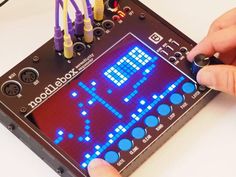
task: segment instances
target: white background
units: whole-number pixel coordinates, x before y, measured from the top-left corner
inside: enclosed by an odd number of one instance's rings
[[[197,177],[236,177],[236,98],[224,94],[220,94],[197,115],[169,141],[132,175],[132,177]],[[0,7],[0,75],[2,75],[52,37],[53,33],[54,12],[53,1],[11,0],[4,7]],[[176,1],[172,0],[143,0],[144,3],[150,7],[156,12],[197,42],[201,40],[207,32],[210,23],[217,17],[228,10],[236,6],[236,2],[232,0],[180,0]],[[21,176],[24,177],[57,177],[57,174],[52,170],[22,143],[10,133],[0,124],[0,176],[7,177]]]

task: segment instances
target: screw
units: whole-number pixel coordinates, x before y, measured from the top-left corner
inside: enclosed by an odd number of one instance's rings
[[[34,64],[35,63],[39,62],[40,58],[38,56],[34,56],[33,59]]]
[[[203,92],[208,88],[206,86],[200,85],[199,85],[198,90],[199,88],[199,91]]]
[[[12,132],[15,128],[16,127],[12,124],[10,124],[7,126],[8,130]]]
[[[27,112],[27,108],[25,107],[21,107],[20,109],[20,113],[25,114]]]
[[[55,171],[59,174],[57,175],[62,175],[64,173],[64,169],[61,167],[60,167]]]
[[[147,18],[146,17],[145,13],[140,13],[139,18],[141,19],[139,20],[143,20]]]

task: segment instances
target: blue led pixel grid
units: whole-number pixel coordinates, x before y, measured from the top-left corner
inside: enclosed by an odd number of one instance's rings
[[[153,51],[130,33],[104,54],[93,64],[68,85],[63,88],[32,113],[30,120],[34,122],[41,131],[51,139],[58,146],[76,161],[79,165],[80,170],[85,171],[90,161],[95,158],[102,158],[113,164],[117,162],[120,158],[120,153],[115,151],[113,147],[117,148],[121,151],[130,151],[134,145],[132,140],[124,136],[127,135],[137,140],[142,140],[147,134],[146,128],[156,128],[161,122],[162,118],[165,118],[173,112],[173,105],[178,106],[184,101],[184,97],[181,95],[181,91],[187,94],[194,92],[194,83],[183,74],[161,58]],[[140,122],[144,126],[136,125]]]
[[[130,50],[127,55],[126,55],[119,60],[118,60],[116,64],[112,66],[107,70],[104,73],[105,76],[118,86],[120,86],[122,85],[133,75],[141,69],[147,64],[152,61],[153,62],[154,62],[158,59],[157,58],[156,56],[152,58],[148,55],[149,54],[144,52],[141,47],[136,46]],[[147,70],[149,73],[148,69]]]

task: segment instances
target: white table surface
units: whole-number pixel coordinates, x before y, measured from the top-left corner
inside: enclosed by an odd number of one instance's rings
[[[197,177],[236,177],[236,98],[223,94],[221,94],[212,101],[169,141],[132,175],[132,177]],[[0,75],[2,75],[27,56],[47,41],[53,34],[53,16],[54,14],[53,1],[11,0],[6,5],[0,8]],[[144,3],[149,6],[156,12],[182,31],[196,41],[200,41],[206,33],[210,24],[213,20],[224,12],[236,6],[235,0],[180,0],[176,1],[172,0],[143,0]],[[57,174],[52,170],[22,143],[9,132],[0,124],[0,176],[7,177],[21,176],[24,177],[57,177]]]

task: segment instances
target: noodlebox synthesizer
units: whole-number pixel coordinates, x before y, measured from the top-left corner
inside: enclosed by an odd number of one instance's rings
[[[60,175],[66,177],[76,177],[88,176],[87,167],[90,161],[95,158],[102,158],[111,164],[124,176],[128,176],[138,167],[215,96],[218,93],[196,83],[194,68],[186,59],[186,54],[196,45],[193,41],[137,0],[130,0],[118,2],[114,1],[115,10],[109,9],[109,2],[106,3],[103,20],[98,21],[92,19],[96,18],[88,1],[89,14],[93,27],[93,37],[92,42],[86,42],[87,38],[82,35],[71,35],[73,42],[73,55],[69,60],[65,51],[54,50],[61,47],[54,42],[56,38],[49,41],[0,78],[0,122],[20,139]],[[214,56],[203,60],[201,55],[196,67],[217,62]],[[79,24],[75,22],[74,27]]]

